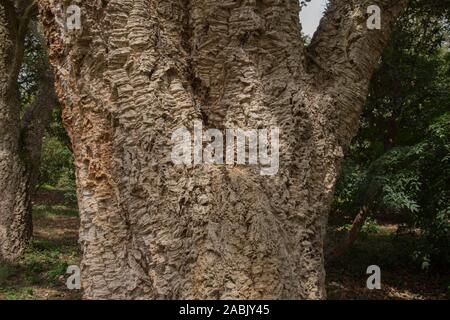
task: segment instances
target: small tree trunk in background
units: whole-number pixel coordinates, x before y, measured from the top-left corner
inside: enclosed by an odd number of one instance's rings
[[[13,261],[22,254],[27,242],[31,236],[30,226],[26,222],[30,204],[27,195],[27,187],[25,169],[25,161],[20,136],[20,100],[16,80],[17,70],[15,70],[16,53],[20,50],[20,42],[24,40],[19,38],[18,31],[19,22],[17,18],[13,4],[9,1],[0,1],[0,87],[0,259]]]
[[[40,154],[43,135],[51,117],[51,110],[56,106],[56,97],[54,91],[53,77],[50,72],[47,61],[42,62],[40,78],[40,88],[33,105],[29,107],[24,117],[20,115],[21,110],[20,95],[18,89],[18,75],[23,58],[24,48],[24,42],[32,7],[15,8],[11,1],[0,1],[0,163],[0,260],[14,262],[21,257],[32,235],[32,203],[31,199],[39,168]]]
[[[365,8],[345,1],[334,1],[309,51],[316,63],[309,64],[299,32],[299,7],[296,1],[218,1],[119,0],[82,2],[82,32],[67,33],[60,21],[65,20],[56,0],[41,0],[40,6],[49,46],[50,56],[57,78],[57,93],[65,105],[64,120],[72,141],[75,158],[81,224],[80,239],[83,251],[82,281],[86,298],[167,299],[183,298],[198,299],[319,299],[325,297],[323,242],[329,207],[344,148],[356,132],[359,113],[365,98],[372,70],[387,40],[392,23],[405,1],[385,9],[386,30],[371,33],[363,27]],[[172,133],[183,126],[191,130],[197,120],[206,128],[242,128],[259,129],[277,127],[281,130],[280,169],[276,177],[261,176],[259,168],[252,166],[175,166],[170,159]],[[358,40],[350,43],[348,37]]]
[[[369,208],[365,205],[358,213],[353,222],[351,228],[345,237],[335,247],[327,258],[327,261],[331,262],[335,260],[341,256],[353,245],[357,238],[370,212]]]
[[[43,60],[38,75],[39,88],[34,101],[32,105],[28,107],[21,121],[21,136],[23,140],[24,147],[23,154],[26,158],[25,177],[27,188],[26,197],[30,206],[27,212],[27,226],[32,230],[32,213],[31,200],[36,191],[36,185],[39,174],[43,141],[47,126],[50,124],[53,110],[57,107],[58,103],[56,96],[54,85],[54,79],[48,64],[48,60]]]

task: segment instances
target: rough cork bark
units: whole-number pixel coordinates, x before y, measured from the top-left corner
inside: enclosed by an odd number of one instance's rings
[[[27,223],[27,212],[29,208],[29,204],[26,198],[27,188],[24,178],[24,165],[20,151],[20,130],[19,121],[20,104],[15,77],[15,56],[19,49],[18,29],[19,23],[16,17],[13,4],[8,1],[0,1],[0,120],[0,259],[13,261],[22,254],[31,232]]]
[[[333,1],[310,47],[306,49],[300,38],[299,6],[297,1],[243,0],[192,0],[188,1],[142,0],[77,1],[82,10],[82,32],[68,33],[63,28],[64,15],[56,0],[40,0],[41,18],[45,26],[51,59],[57,79],[57,93],[65,106],[64,117],[75,151],[78,193],[81,221],[80,241],[83,249],[82,282],[86,298],[166,299],[184,298],[205,299],[319,299],[325,297],[322,247],[329,206],[343,151],[356,131],[360,109],[364,101],[373,68],[387,40],[392,22],[407,1],[377,1],[383,8],[383,30],[366,31],[366,7],[363,1]],[[194,121],[202,121],[205,128],[266,128],[277,125],[281,130],[280,170],[277,176],[261,176],[257,166],[174,166],[171,161],[171,134],[180,127],[193,128]]]
[[[50,121],[51,111],[56,105],[53,77],[45,60],[42,64],[40,79],[40,88],[33,105],[28,108],[24,116],[19,115],[21,107],[17,81],[24,51],[24,41],[33,7],[30,1],[23,1],[18,5],[10,1],[2,0],[0,4],[0,260],[13,262],[21,257],[32,235],[32,207],[31,198],[38,172],[41,150],[42,140],[46,127]]]

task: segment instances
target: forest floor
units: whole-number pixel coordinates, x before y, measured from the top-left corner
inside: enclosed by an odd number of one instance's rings
[[[415,266],[411,261],[408,248],[414,240],[407,236],[398,237],[395,225],[380,225],[376,233],[367,234],[357,241],[354,247],[336,262],[327,266],[327,291],[330,299],[395,299],[399,300],[412,299],[450,299],[449,292],[450,277],[449,270],[431,270],[425,271]],[[20,299],[35,300],[49,299],[53,300],[66,299],[81,299],[81,292],[68,290],[65,285],[67,266],[72,265],[79,265],[81,255],[77,241],[78,237],[79,218],[75,205],[65,204],[61,193],[49,191],[39,193],[35,200],[34,211],[34,237],[32,245],[22,262],[17,265],[0,264],[0,299],[16,300]],[[379,265],[382,271],[382,290],[367,290],[366,285],[366,270],[369,265]]]

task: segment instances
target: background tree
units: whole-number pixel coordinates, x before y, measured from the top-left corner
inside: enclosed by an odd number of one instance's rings
[[[450,225],[449,220],[450,208],[448,203],[450,186],[448,179],[449,166],[448,131],[450,104],[450,55],[448,45],[450,38],[450,2],[437,2],[415,1],[398,21],[392,38],[383,55],[372,80],[369,97],[362,116],[362,126],[350,149],[344,168],[344,173],[339,181],[334,209],[334,220],[347,216],[344,222],[354,218],[353,227],[331,254],[330,259],[336,259],[354,242],[367,217],[371,216],[388,215],[412,228],[420,228],[423,241],[414,254],[423,262],[448,263]]]
[[[46,128],[51,118],[51,111],[56,105],[56,96],[54,92],[53,76],[50,71],[45,53],[42,48],[42,38],[37,30],[36,22],[30,22],[32,17],[36,15],[37,7],[34,1],[10,1],[2,0],[0,4],[0,23],[1,33],[0,64],[1,68],[0,93],[0,259],[13,261],[21,256],[32,234],[31,198],[38,174],[42,140]],[[24,58],[29,62],[33,61],[34,70],[21,69]]]

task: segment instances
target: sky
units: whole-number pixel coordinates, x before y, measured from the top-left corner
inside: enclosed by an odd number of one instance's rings
[[[303,28],[303,32],[311,37],[314,33],[318,26],[321,18],[323,15],[327,1],[328,0],[312,0],[307,6],[302,9],[300,16],[301,21]]]

